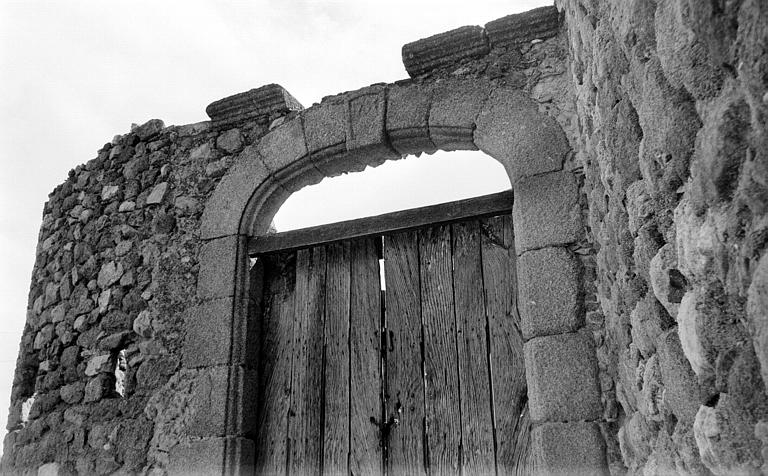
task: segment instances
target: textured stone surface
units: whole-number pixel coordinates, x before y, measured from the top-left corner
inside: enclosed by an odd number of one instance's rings
[[[600,418],[602,411],[596,374],[597,366],[592,341],[579,333],[573,333],[534,338],[524,344],[526,372],[531,420],[535,422],[553,422],[591,420]]]
[[[569,251],[563,248],[545,248],[523,253],[518,259],[517,267],[518,277],[518,305],[521,318],[521,331],[525,339],[573,331],[582,326],[584,322],[581,304],[581,270],[578,262]]]
[[[412,78],[438,68],[454,66],[462,60],[483,56],[490,52],[485,30],[481,27],[477,26],[465,26],[404,45],[402,49],[402,59],[406,70]]]
[[[513,212],[515,231],[515,246],[518,254],[532,249],[566,244],[578,241],[582,235],[581,221],[576,180],[573,174],[563,171],[533,177],[519,181],[514,187],[515,197]]]
[[[503,163],[513,183],[525,177],[560,170],[566,155],[570,148],[562,129],[554,119],[539,112],[535,103],[523,91],[502,89],[494,91],[477,118],[477,127],[474,133],[474,141],[478,148]]]
[[[608,470],[605,457],[605,443],[598,426],[593,423],[544,423],[534,427],[531,432],[531,444],[530,451],[534,470],[532,474],[541,475],[608,475]]]

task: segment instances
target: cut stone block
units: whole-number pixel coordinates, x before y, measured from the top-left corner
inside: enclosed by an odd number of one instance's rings
[[[312,163],[309,157],[306,143],[302,117],[297,117],[274,129],[263,137],[259,143],[258,150],[266,167],[270,170],[271,175],[288,191],[295,192],[308,185],[319,183],[325,177]]]
[[[199,261],[200,265],[198,277],[197,294],[200,299],[207,299],[229,297],[235,295],[235,287],[239,277],[236,276],[237,260],[241,258],[245,243],[245,239],[238,234],[225,237],[214,239],[203,244],[201,248]]]
[[[232,329],[235,306],[233,297],[229,297],[204,302],[192,308],[185,322],[186,332],[183,360],[184,366],[188,368],[203,367],[218,365],[226,365],[235,362],[230,362],[232,342]]]
[[[257,380],[255,371],[238,366],[218,366],[206,368],[200,372],[193,387],[192,398],[190,402],[190,410],[191,416],[188,426],[190,436],[206,437],[215,436],[241,436],[249,432],[253,429],[255,418],[256,392]]]
[[[435,69],[457,65],[461,60],[486,56],[490,50],[487,38],[484,29],[479,26],[465,26],[446,32],[442,33],[404,45],[402,49],[402,59],[406,70],[412,78]]]
[[[417,84],[411,84],[406,86],[398,86],[390,87],[388,94],[388,101],[386,115],[386,129],[393,148],[401,154],[433,153],[437,149],[429,136],[429,126],[428,122],[431,100],[431,89]]]
[[[517,265],[519,289],[519,302],[523,339],[574,331],[583,325],[584,321],[580,297],[581,282],[579,261],[565,248],[549,247],[544,249],[528,251],[519,257]]]
[[[511,45],[517,46],[531,41],[535,39],[544,39],[556,36],[560,28],[559,11],[553,6],[545,6],[521,13],[509,15],[487,23],[485,27],[490,43],[493,47]]]
[[[349,128],[347,134],[347,148],[349,157],[357,163],[360,170],[364,170],[366,166],[377,166],[388,160],[400,158],[399,154],[390,146],[386,132],[386,123],[387,90],[381,86],[372,86],[349,94],[348,96]]]
[[[592,475],[608,476],[608,470],[605,453],[605,442],[598,426],[593,423],[544,423],[533,428],[531,432],[531,445],[530,454],[534,475],[548,476],[557,475],[577,475],[581,476]]]
[[[307,148],[300,116],[291,120],[286,122],[271,131],[262,137],[257,147],[258,152],[262,158],[266,167],[273,173],[291,165],[300,158],[307,155]]]
[[[207,239],[217,238],[238,233],[244,208],[257,188],[270,177],[270,173],[263,163],[255,147],[247,147],[236,159],[235,163],[230,169],[228,173],[224,176],[205,206],[201,222],[201,239]]]
[[[477,127],[474,133],[474,141],[479,149],[503,163],[513,183],[525,177],[560,170],[570,147],[563,131],[555,119],[539,112],[537,106],[523,91],[506,89],[494,90],[477,119]]]
[[[284,115],[292,111],[302,110],[303,106],[282,87],[276,84],[269,84],[261,87],[227,97],[212,103],[206,108],[206,112],[211,119],[214,127],[218,129],[228,129],[249,121],[266,122],[275,116]]]
[[[168,475],[176,476],[226,474],[238,475],[243,474],[252,474],[254,469],[255,446],[252,440],[238,437],[220,437],[216,438],[207,438],[178,444],[170,449]]]
[[[578,201],[578,189],[575,176],[566,170],[528,178],[520,181],[514,186],[514,194],[513,217],[515,237],[515,245],[518,255],[532,249],[568,244],[578,241],[582,235],[581,213]]]
[[[475,81],[442,81],[433,93],[429,117],[430,137],[437,148],[447,151],[458,150],[478,150],[473,141],[473,132],[475,128],[475,121],[490,93],[490,87],[487,82]]]
[[[592,341],[589,337],[578,333],[571,333],[534,338],[524,344],[524,353],[531,420],[535,422],[560,422],[590,420],[601,418],[602,412],[598,383],[596,374],[597,364]]]

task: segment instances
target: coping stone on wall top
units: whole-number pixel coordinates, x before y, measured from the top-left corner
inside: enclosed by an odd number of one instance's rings
[[[560,28],[560,15],[555,6],[545,6],[524,12],[510,15],[491,21],[484,26],[492,46],[519,45],[538,39],[542,40],[556,35]]]
[[[303,106],[279,84],[267,84],[267,85],[220,99],[207,106],[206,112],[211,119],[215,128],[219,129],[230,128],[250,120],[267,120],[274,115],[283,115],[293,111],[303,110]]]
[[[456,64],[465,59],[481,57],[487,55],[490,51],[487,37],[484,29],[479,26],[465,26],[407,44],[402,47],[402,58],[405,69],[411,77],[415,77],[435,69]]]

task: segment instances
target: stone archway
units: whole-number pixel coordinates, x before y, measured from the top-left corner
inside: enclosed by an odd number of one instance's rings
[[[247,350],[253,336],[247,318],[248,275],[247,236],[265,231],[278,208],[292,192],[330,176],[359,170],[410,154],[438,150],[481,150],[503,164],[513,186],[515,243],[518,256],[519,307],[522,320],[531,419],[534,423],[532,450],[538,468],[560,468],[567,457],[569,464],[596,470],[604,466],[604,445],[596,422],[602,415],[596,363],[590,337],[576,331],[583,326],[581,275],[578,260],[566,246],[581,239],[582,229],[576,177],[562,168],[570,148],[561,127],[550,117],[539,112],[535,104],[520,90],[498,87],[486,81],[450,79],[427,85],[413,83],[373,86],[335,96],[293,116],[243,151],[208,201],[203,217],[201,233],[203,240],[197,294],[201,303],[187,325],[184,366],[202,370],[207,382],[195,395],[196,414],[188,432],[199,439],[174,451],[175,467],[235,474],[246,470],[253,457],[253,444],[246,436],[252,426],[250,375],[254,364]]]

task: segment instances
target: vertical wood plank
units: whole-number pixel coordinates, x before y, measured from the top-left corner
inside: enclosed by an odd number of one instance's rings
[[[380,420],[382,412],[381,332],[381,290],[376,238],[357,239],[351,242],[350,315],[350,418],[350,450],[349,469],[351,475],[379,475],[383,473],[383,449],[380,444],[379,429],[370,419]]]
[[[476,220],[452,225],[454,288],[457,334],[458,366],[461,412],[462,458],[463,475],[487,475],[495,473],[495,460],[488,352],[486,337],[486,320],[483,291],[480,223]]]
[[[289,475],[318,474],[321,470],[322,448],[323,348],[323,324],[324,319],[326,258],[324,246],[297,251],[296,266],[296,285],[295,318],[293,341],[291,404],[289,415]]]
[[[490,362],[497,451],[497,474],[515,474],[517,462],[516,454],[519,436],[517,432],[518,423],[527,394],[523,355],[523,343],[520,328],[520,319],[516,304],[516,276],[514,241],[511,215],[483,220],[482,253],[486,311],[488,320],[490,340]]]
[[[326,246],[327,271],[326,276],[325,315],[324,340],[325,366],[324,370],[325,382],[323,436],[323,475],[349,475],[348,463],[350,446],[349,436],[350,412],[350,364],[349,341],[350,317],[350,242],[346,241]]]
[[[386,298],[385,319],[388,332],[386,359],[386,417],[398,417],[399,425],[391,429],[388,439],[387,474],[426,474],[424,455],[424,387],[421,346],[422,342],[422,330],[417,236],[414,231],[384,237],[384,259],[387,291]]]
[[[261,258],[264,263],[264,296],[262,302],[264,308],[262,320],[259,365],[259,389],[257,434],[255,439],[256,453],[255,469],[257,474],[273,475],[282,475],[286,474],[287,430],[287,422],[290,403],[291,383],[291,367],[294,313],[295,287],[295,253],[284,253]]]
[[[529,415],[529,408],[526,401],[521,413],[515,432],[515,450],[513,460],[517,476],[527,476],[536,472],[532,461],[530,447],[530,435],[532,427]]]
[[[461,416],[457,361],[456,332],[452,272],[450,226],[439,226],[418,231],[419,243],[422,313],[424,333],[424,360],[426,419],[428,453],[428,465],[430,474],[460,474]]]

